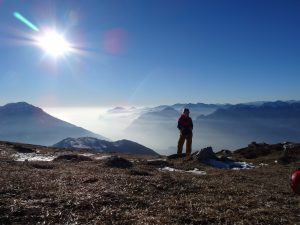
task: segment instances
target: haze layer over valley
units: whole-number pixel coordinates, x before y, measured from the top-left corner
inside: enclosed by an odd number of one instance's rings
[[[194,125],[193,136],[193,151],[199,150],[210,145],[216,151],[224,149],[235,150],[247,145],[252,142],[265,143],[300,142],[300,102],[294,101],[277,101],[275,102],[259,102],[239,104],[205,104],[201,103],[189,104],[162,105],[154,107],[117,107],[105,109],[101,108],[64,108],[44,111],[40,108],[24,102],[6,104],[0,107],[0,140],[50,146],[67,138],[95,137],[101,140],[117,141],[124,139],[138,143],[155,151],[160,154],[166,155],[175,153],[179,134],[177,127],[177,121],[181,113],[182,109],[186,107],[190,109]],[[46,112],[50,111],[51,115]]]
[[[227,149],[233,150],[244,146],[253,141],[259,142],[274,143],[289,141],[300,142],[300,121],[299,117],[300,109],[300,104],[296,101],[277,101],[275,102],[255,102],[240,104],[205,104],[201,103],[193,104],[184,104],[164,105],[153,107],[143,107],[87,108],[45,108],[47,112],[64,120],[78,125],[97,133],[105,136],[112,140],[126,139],[138,142],[157,151],[161,154],[168,154],[176,152],[177,141],[179,133],[177,129],[177,120],[183,107],[188,107],[191,111],[191,116],[194,122],[194,127],[193,150],[198,150],[204,147],[211,146],[216,150]]]

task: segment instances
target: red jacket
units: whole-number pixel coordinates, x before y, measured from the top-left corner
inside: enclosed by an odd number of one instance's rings
[[[193,127],[193,123],[191,118],[190,117],[185,115],[186,114],[182,114],[180,118],[178,119],[178,123],[177,127],[181,132],[181,134],[186,135],[192,134]]]

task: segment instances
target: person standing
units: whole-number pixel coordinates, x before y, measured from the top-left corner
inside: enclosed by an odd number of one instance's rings
[[[177,127],[180,131],[180,136],[178,142],[177,151],[178,157],[181,157],[182,155],[182,151],[185,140],[186,142],[186,158],[189,159],[190,159],[191,155],[192,144],[193,128],[193,124],[192,120],[189,116],[190,112],[188,108],[184,108],[183,111],[183,112],[178,120],[178,124]]]

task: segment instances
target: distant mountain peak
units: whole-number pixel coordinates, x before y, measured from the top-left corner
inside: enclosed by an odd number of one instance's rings
[[[113,142],[108,141],[95,138],[91,137],[82,137],[78,138],[68,138],[63,140],[59,142],[52,146],[59,148],[80,149],[91,149],[96,151],[105,152],[119,152],[132,154],[153,155],[158,155],[155,151],[140,144],[132,141],[128,140],[125,139]]]
[[[168,106],[163,109],[160,111],[177,111],[172,107]]]
[[[10,103],[5,105],[1,107],[0,106],[0,111],[10,114],[8,113],[19,113],[17,114],[24,113],[43,113],[44,111],[40,108],[34,106],[28,103],[24,102],[19,102],[15,103]]]
[[[0,139],[4,140],[11,141],[34,144],[38,144],[47,145],[55,143],[60,140],[67,137],[73,137],[92,136],[107,139],[102,136],[94,133],[85,129],[59,119],[52,116],[48,114],[41,109],[25,102],[18,102],[16,103],[11,103],[4,106],[0,107]]]
[[[15,103],[9,103],[3,106],[3,107],[8,108],[16,108],[20,109],[21,108],[38,108],[26,102],[17,102]]]
[[[112,109],[114,110],[126,110],[124,107],[118,106],[114,108]]]
[[[21,107],[21,105],[28,106],[34,106],[26,102],[22,101],[23,102],[19,102],[9,103],[4,106],[16,105],[20,105]]]

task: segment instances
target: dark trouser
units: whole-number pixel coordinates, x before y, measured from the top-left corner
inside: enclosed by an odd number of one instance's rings
[[[186,140],[186,153],[187,157],[190,157],[191,153],[192,143],[192,138],[193,134],[184,135],[180,134],[179,141],[178,139],[177,153],[179,157],[182,155],[182,151],[185,140]]]

